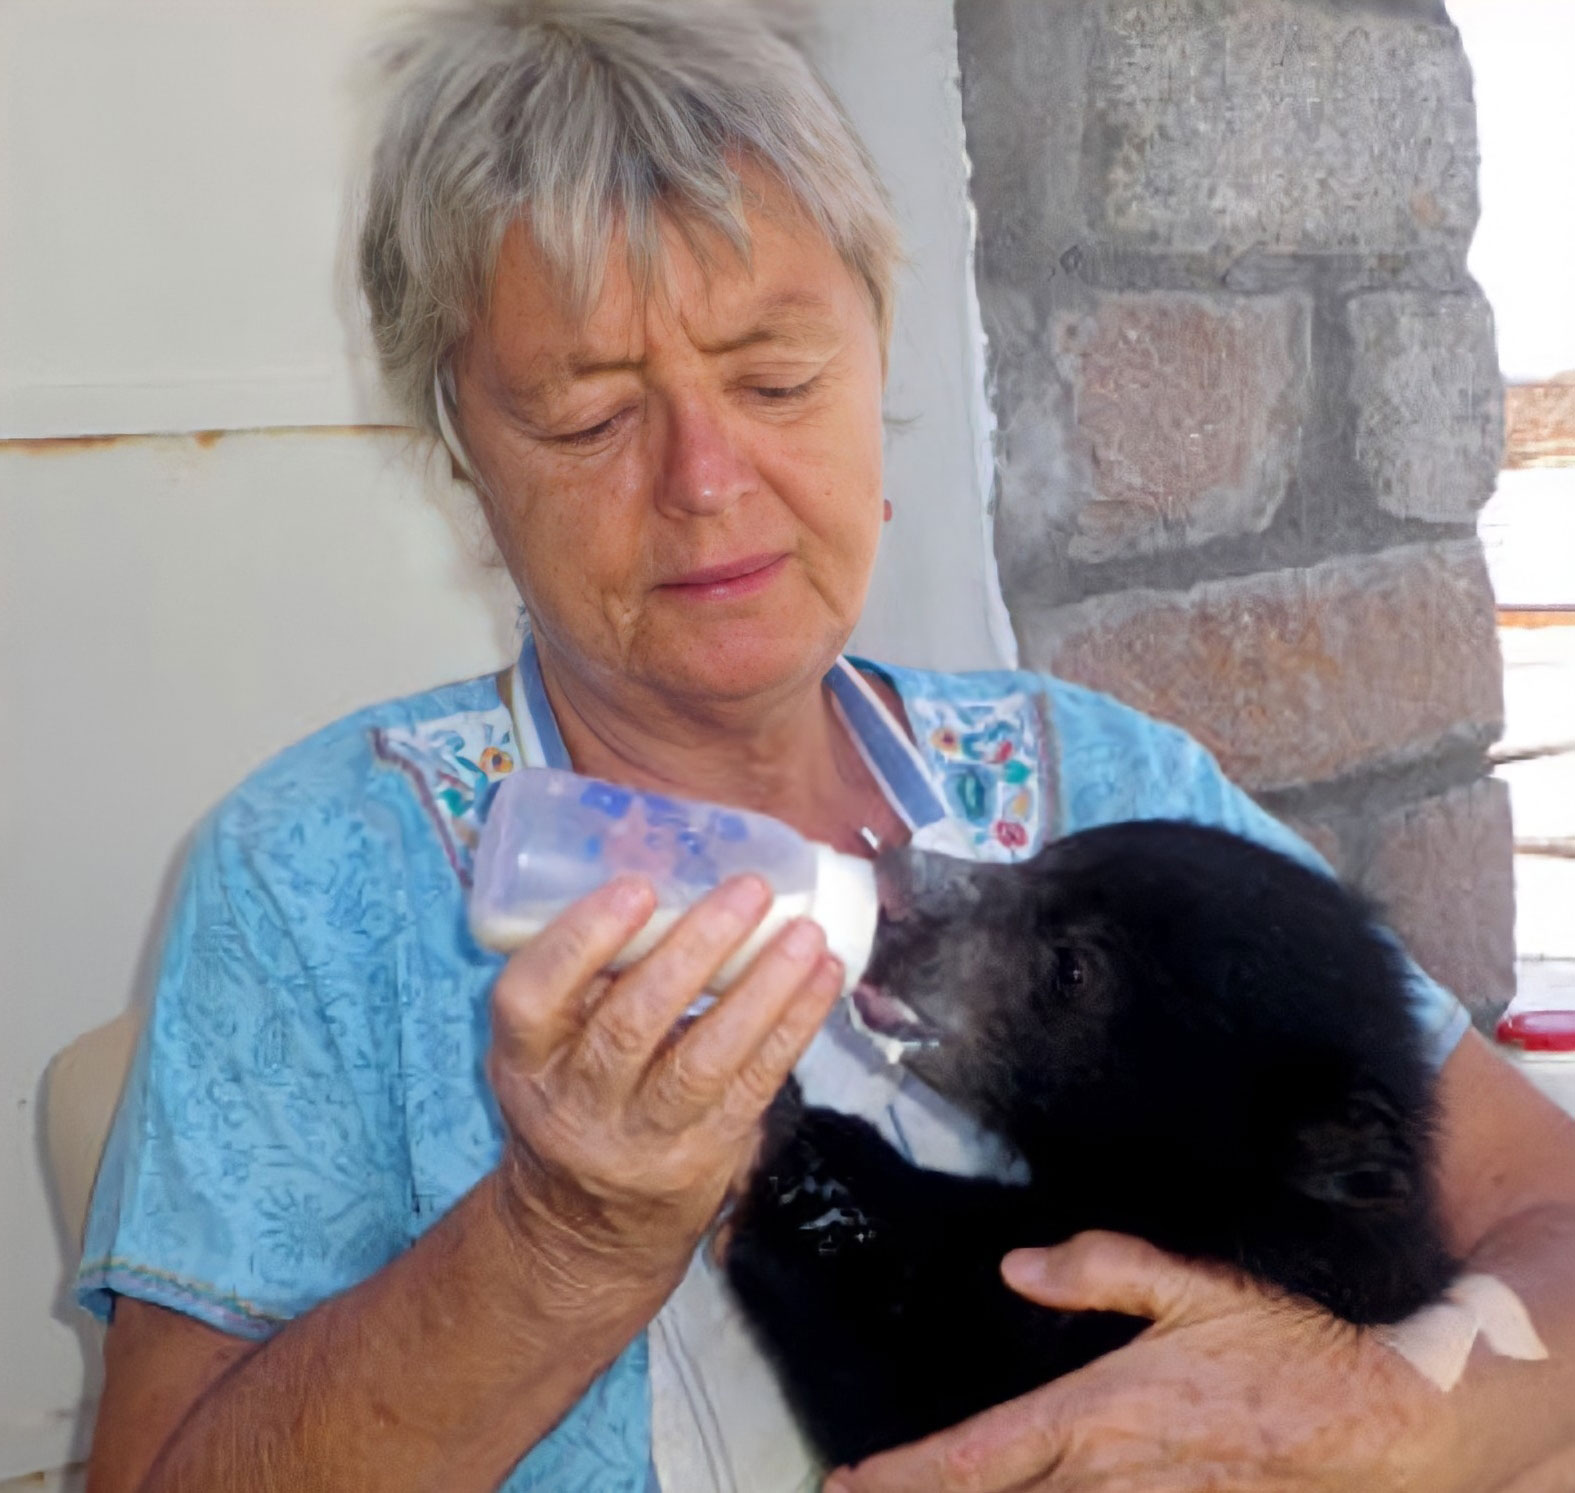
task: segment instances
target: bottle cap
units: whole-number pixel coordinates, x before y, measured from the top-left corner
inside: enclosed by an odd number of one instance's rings
[[[826,934],[828,952],[840,959],[845,968],[844,994],[850,993],[862,975],[871,957],[879,910],[873,863],[818,843],[813,846],[816,859],[816,879],[813,897],[805,915],[820,925]]]

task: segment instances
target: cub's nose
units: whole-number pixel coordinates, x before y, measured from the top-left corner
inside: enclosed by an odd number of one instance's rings
[[[881,852],[875,862],[876,887],[882,912],[889,920],[898,921],[919,913],[936,912],[947,906],[954,906],[959,899],[971,900],[976,894],[973,882],[979,868],[976,863],[951,856],[905,847],[895,847]]]

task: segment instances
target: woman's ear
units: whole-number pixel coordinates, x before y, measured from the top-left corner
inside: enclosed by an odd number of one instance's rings
[[[454,414],[457,409],[457,399],[450,361],[446,360],[433,373],[433,396],[436,421],[441,438],[451,460],[454,477],[477,486],[469,458],[454,423]]]

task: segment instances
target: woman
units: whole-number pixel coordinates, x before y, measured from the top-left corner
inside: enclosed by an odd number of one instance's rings
[[[531,635],[514,670],[361,712],[280,756],[229,797],[199,832],[170,930],[157,1000],[98,1186],[80,1289],[110,1325],[93,1489],[410,1488],[795,1488],[817,1478],[715,1288],[703,1242],[752,1154],[761,1111],[794,1065],[933,1164],[991,1166],[988,1143],[863,1056],[833,1010],[843,975],[813,924],[789,926],[722,1003],[671,1041],[673,1022],[763,915],[767,890],[749,878],[721,887],[624,975],[598,973],[652,909],[648,886],[618,882],[572,908],[502,968],[464,932],[468,856],[490,787],[508,771],[544,764],[766,811],[844,850],[912,838],[1006,859],[1089,823],[1165,814],[1205,819],[1306,854],[1181,735],[1096,696],[1027,674],[945,677],[850,663],[840,655],[861,608],[881,528],[881,401],[896,238],[868,161],[800,57],[748,9],[690,0],[473,3],[418,22],[389,53],[393,90],[371,177],[360,269],[387,378],[418,423],[450,434],[529,613]],[[841,1488],[1487,1489],[1575,1442],[1575,1135],[1469,1035],[1459,1006],[1417,974],[1417,1005],[1443,1068],[1445,1200],[1458,1246],[1518,1291],[1554,1355],[1548,1364],[1475,1356],[1459,1389],[1445,1396],[1376,1339],[1273,1302],[1247,1283],[1109,1236],[1012,1256],[1009,1278],[1035,1300],[1153,1315],[1159,1328],[1081,1375],[836,1479]]]

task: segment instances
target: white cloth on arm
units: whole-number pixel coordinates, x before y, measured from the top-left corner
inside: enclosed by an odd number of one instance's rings
[[[1397,1325],[1376,1329],[1376,1338],[1402,1356],[1442,1391],[1452,1390],[1463,1375],[1478,1336],[1497,1355],[1527,1361],[1545,1361],[1549,1355],[1520,1297],[1501,1279],[1483,1272],[1461,1276],[1447,1291],[1443,1300],[1423,1308]]]

